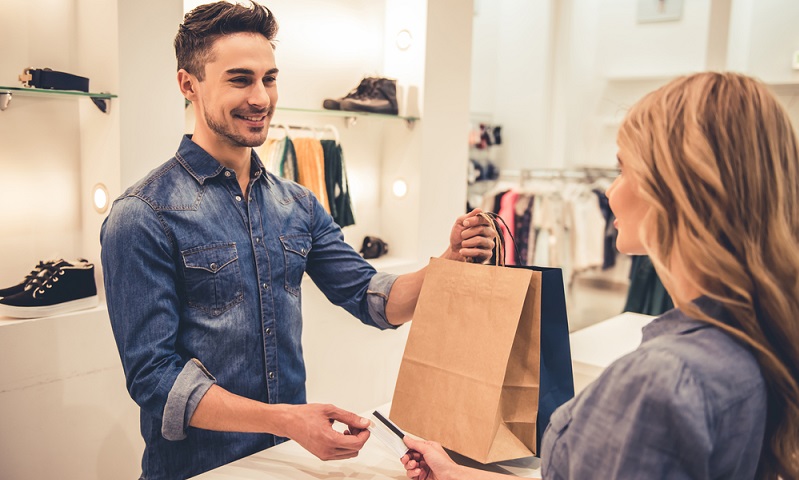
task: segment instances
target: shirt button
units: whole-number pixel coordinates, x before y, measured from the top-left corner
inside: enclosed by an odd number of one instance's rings
[[[302,254],[304,255],[306,253],[306,249],[302,248],[301,251]]]
[[[265,290],[269,288],[269,285],[267,283],[263,283],[262,286]]]
[[[274,372],[268,372],[268,375],[269,379],[274,379],[275,375]]]
[[[231,176],[231,172],[229,171],[225,171],[225,175],[226,177],[230,177]]]
[[[255,241],[256,243],[260,243],[260,237],[256,237]]]
[[[215,272],[216,271],[218,267],[216,263],[211,263],[210,265],[210,269]]]
[[[254,177],[256,177],[260,175],[261,173],[261,171],[260,170],[256,170],[254,174]]]
[[[267,336],[268,335],[271,335],[272,331],[271,328],[266,328],[265,332]]]
[[[242,199],[242,197],[238,195],[234,198],[236,198],[236,200],[240,202]]]

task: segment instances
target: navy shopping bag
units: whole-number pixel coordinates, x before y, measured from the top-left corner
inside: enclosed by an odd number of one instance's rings
[[[523,268],[542,273],[540,324],[540,384],[537,429],[537,445],[539,445],[552,413],[562,404],[574,397],[574,384],[570,349],[569,332],[562,270],[558,268],[530,266],[511,266],[511,268]]]

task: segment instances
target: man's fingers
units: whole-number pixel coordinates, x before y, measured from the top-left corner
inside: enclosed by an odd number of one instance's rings
[[[350,434],[348,435],[334,431],[331,439],[336,449],[352,451],[359,451],[363,446],[369,437],[369,431],[362,431],[357,434]]]
[[[493,237],[475,236],[470,238],[464,239],[461,243],[462,248],[479,248],[492,249],[494,245],[494,241]]]
[[[456,224],[466,227],[476,225],[482,218],[478,216],[483,210],[476,208],[466,214],[459,216],[456,220]]]
[[[366,429],[369,424],[369,420],[359,416],[351,412],[346,411],[330,405],[327,412],[329,419],[338,421],[350,427],[354,427],[359,430]]]

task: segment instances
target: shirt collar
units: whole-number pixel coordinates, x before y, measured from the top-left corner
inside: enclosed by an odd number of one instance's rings
[[[192,136],[187,134],[183,137],[176,155],[176,159],[199,184],[203,186],[207,179],[216,177],[227,169],[201,147],[192,141]],[[260,172],[258,176],[264,179],[268,179],[265,169],[260,159],[254,149],[252,149],[251,158],[252,162],[251,175],[255,172]]]
[[[680,335],[689,333],[703,328],[707,328],[713,326],[705,322],[688,317],[680,308],[673,308],[643,327],[642,343],[663,335]],[[702,296],[692,302],[697,306],[705,313],[712,318],[725,323],[728,315],[722,304],[708,297]]]

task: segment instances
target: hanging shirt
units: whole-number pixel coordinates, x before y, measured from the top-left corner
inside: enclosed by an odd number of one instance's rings
[[[510,190],[501,198],[500,205],[499,215],[505,222],[502,228],[502,232],[505,240],[505,265],[516,265],[517,247],[515,244],[515,205],[518,198],[518,192],[514,190]]]
[[[328,214],[330,209],[325,180],[324,167],[324,153],[320,141],[313,138],[300,137],[293,140],[298,166],[298,182],[312,191],[316,196],[320,203]]]

